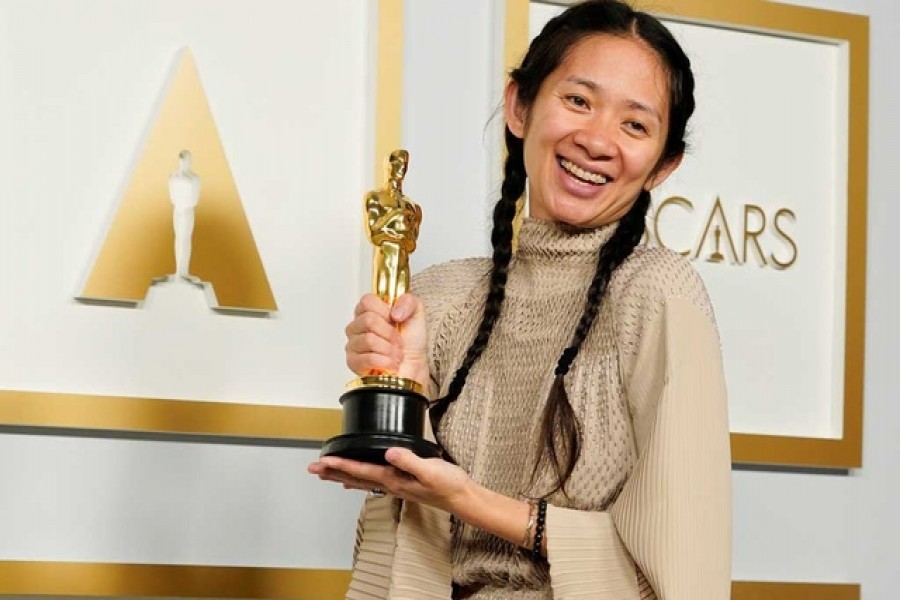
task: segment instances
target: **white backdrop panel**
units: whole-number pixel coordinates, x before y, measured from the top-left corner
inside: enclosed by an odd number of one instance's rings
[[[370,47],[377,32],[371,25],[376,3],[345,0],[312,3],[278,0],[262,3],[223,1],[17,0],[0,3],[0,212],[0,275],[5,283],[0,302],[0,387],[15,389],[333,407],[349,374],[343,364],[343,327],[360,292],[361,196],[372,184]],[[103,238],[179,47],[192,47],[216,123],[279,308],[275,318],[259,319],[217,315],[205,307],[201,298],[150,299],[142,309],[122,309],[80,305],[73,300]]]
[[[306,473],[306,465],[317,456],[317,450],[305,449],[18,435],[0,435],[0,474],[4,491],[0,500],[0,560],[71,561],[349,569],[356,521],[363,494],[322,482]]]
[[[482,255],[490,253],[489,237],[492,207],[499,197],[500,169],[498,134],[503,124],[502,113],[498,112],[503,82],[502,65],[502,36],[495,35],[502,30],[502,0],[405,0],[403,145],[411,152],[410,169],[405,190],[423,209],[423,221],[418,249],[411,259],[414,270],[454,258]]]

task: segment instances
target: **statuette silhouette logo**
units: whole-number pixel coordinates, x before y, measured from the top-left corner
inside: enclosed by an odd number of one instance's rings
[[[205,286],[214,308],[222,310],[269,312],[277,310],[276,304],[191,52],[185,48],[176,59],[176,66],[124,190],[115,214],[78,299],[87,302],[139,306],[155,282],[189,282]]]

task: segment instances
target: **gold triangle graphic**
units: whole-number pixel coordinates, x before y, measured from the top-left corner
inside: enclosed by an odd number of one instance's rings
[[[193,156],[192,168],[201,178],[201,192],[196,208],[189,273],[213,287],[218,308],[273,312],[277,307],[213,118],[192,53],[185,48],[105,239],[86,282],[79,300],[139,304],[145,297],[153,281],[175,272],[173,209],[169,196],[169,176],[177,170],[179,153],[187,149]]]

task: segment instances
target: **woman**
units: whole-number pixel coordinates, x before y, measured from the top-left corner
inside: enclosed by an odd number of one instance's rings
[[[370,465],[329,457],[311,464],[309,472],[352,488],[378,491],[364,505],[350,598],[583,598],[686,600],[725,600],[730,594],[730,462],[725,393],[716,327],[703,285],[684,258],[667,250],[638,247],[652,190],[682,161],[685,127],[694,107],[690,62],[667,30],[655,19],[614,0],[595,0],[574,6],[547,24],[511,77],[505,93],[507,159],[501,197],[494,211],[493,259],[469,259],[432,267],[415,278],[412,292],[389,307],[370,294],[362,299],[348,328],[347,363],[357,374],[381,368],[422,382],[434,400],[429,419],[448,460],[419,458],[397,447],[387,452],[388,466]],[[512,255],[514,205],[527,186],[530,211],[519,232],[518,250]]]

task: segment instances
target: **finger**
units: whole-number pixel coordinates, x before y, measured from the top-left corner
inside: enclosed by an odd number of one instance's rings
[[[386,371],[390,373],[397,373],[400,369],[400,362],[393,358],[379,354],[369,353],[364,354],[354,354],[348,355],[346,360],[348,368],[354,373],[360,376],[364,376],[373,370]]]
[[[342,471],[328,467],[319,463],[313,469],[311,464],[310,472],[315,473],[322,481],[332,481],[343,484],[346,487],[350,486],[356,489],[364,489],[369,490],[380,486],[379,482],[366,481],[352,476]]]
[[[309,473],[317,476],[322,480],[338,481],[338,472],[330,469],[320,461],[318,461],[309,465],[307,469]]]
[[[339,472],[332,472],[325,475],[318,476],[324,481],[331,481],[342,484],[345,489],[356,489],[369,491],[380,486],[372,482],[367,482],[353,478]]]
[[[381,316],[386,320],[390,320],[390,315],[391,307],[380,298],[374,294],[369,293],[364,295],[356,306],[354,314],[358,316],[366,312],[372,312]]]
[[[372,491],[368,488],[367,488],[355,485],[345,483],[344,485],[343,483],[343,488],[349,490],[353,490]]]
[[[424,313],[424,307],[420,299],[412,294],[404,294],[396,299],[393,305],[390,309],[390,318],[397,323],[402,323],[414,316]]]
[[[360,354],[373,353],[391,357],[398,361],[402,360],[404,355],[401,345],[386,339],[373,332],[354,334],[348,337],[345,347],[346,351],[351,353]]]
[[[352,466],[343,464],[333,468],[322,465],[322,473],[318,475],[320,479],[341,483],[345,488],[369,491],[379,489],[394,496],[421,502],[428,499],[429,495],[423,486],[412,476],[392,466],[380,466],[366,465],[358,468],[358,463]],[[356,472],[369,472],[375,474],[370,478],[360,477],[351,474],[346,470],[352,470]]]
[[[345,334],[349,337],[355,335],[370,333],[374,334],[390,342],[399,346],[402,339],[397,329],[397,326],[381,315],[371,312],[365,312],[354,318],[345,328]]]
[[[389,488],[391,483],[398,480],[396,469],[389,465],[382,465],[369,463],[333,456],[327,456],[321,458],[318,462],[328,469],[338,471],[357,480],[371,483],[374,487]]]
[[[387,450],[385,454],[385,458],[390,465],[416,479],[425,474],[425,469],[427,469],[427,465],[426,461],[407,449],[394,447]]]

